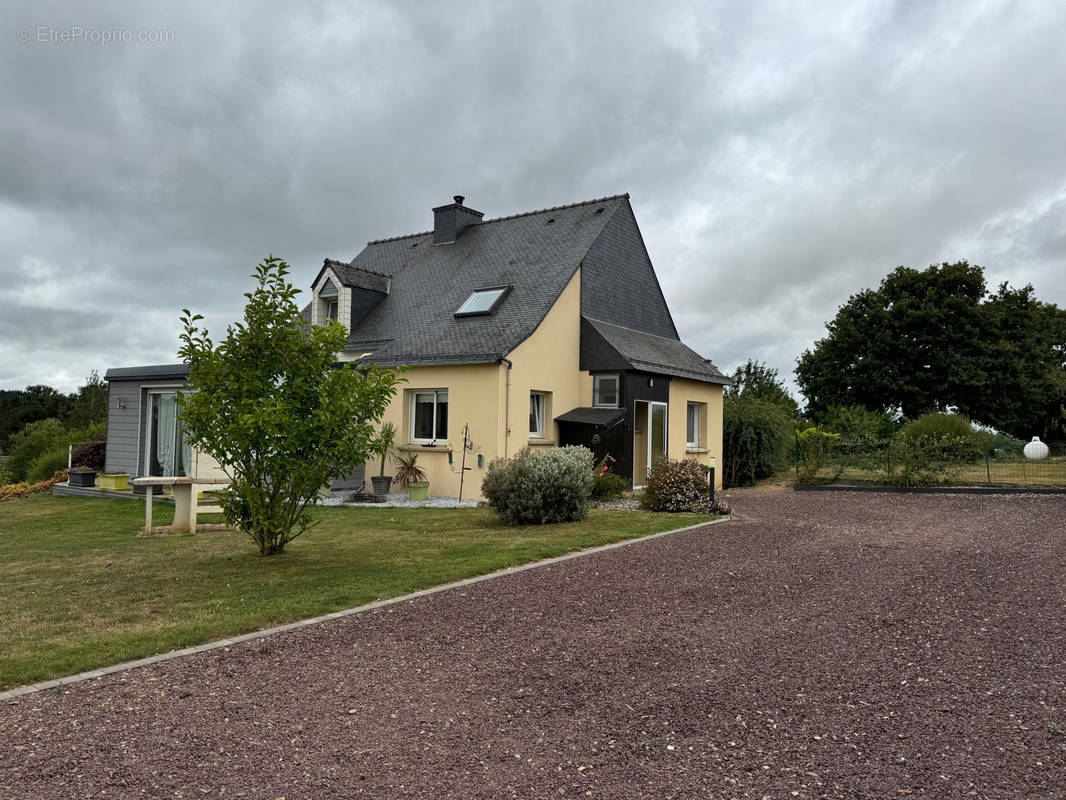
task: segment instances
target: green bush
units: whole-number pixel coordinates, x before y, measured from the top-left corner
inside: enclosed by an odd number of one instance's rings
[[[796,434],[797,452],[797,483],[801,485],[809,485],[822,482],[831,483],[839,478],[843,470],[842,462],[833,460],[841,437],[835,433],[830,433],[811,427]],[[829,468],[829,473],[822,475],[822,470]]]
[[[70,434],[58,419],[51,418],[29,423],[11,436],[9,450],[8,469],[11,474],[11,480],[16,482],[23,481],[27,478],[30,467],[34,460],[68,443]],[[66,463],[64,456],[64,468]]]
[[[647,510],[665,512],[685,512],[700,509],[708,500],[709,487],[707,474],[702,465],[693,459],[662,459],[650,471],[641,499],[641,506]]]
[[[726,487],[748,485],[788,468],[793,445],[794,427],[792,417],[781,407],[760,399],[744,396],[737,398],[726,398],[723,411],[723,482]]]
[[[28,468],[26,478],[28,482],[33,483],[49,480],[59,471],[68,469],[68,448],[65,444],[43,453],[33,460]]]
[[[899,426],[888,413],[873,411],[859,405],[829,407],[821,417],[820,427],[826,431],[839,434],[846,440],[883,440],[893,437]]]
[[[482,493],[495,511],[505,521],[512,524],[545,524],[581,520],[587,517],[589,500],[593,482],[593,454],[581,445],[534,451],[524,449],[511,459],[497,459],[491,463],[482,485]]]
[[[616,474],[610,473],[599,474],[594,477],[591,492],[591,498],[598,500],[606,500],[622,498],[624,493],[628,487],[628,482],[622,477]]]
[[[975,432],[969,419],[962,415],[935,412],[925,414],[914,420],[905,423],[900,431],[900,435],[904,438],[909,439],[925,436],[931,437],[948,436],[972,438]]]

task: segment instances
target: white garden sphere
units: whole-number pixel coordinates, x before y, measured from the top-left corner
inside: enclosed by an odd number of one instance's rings
[[[1049,454],[1049,449],[1047,445],[1041,441],[1038,436],[1034,436],[1032,440],[1023,447],[1023,452],[1027,460],[1042,460],[1047,458]]]

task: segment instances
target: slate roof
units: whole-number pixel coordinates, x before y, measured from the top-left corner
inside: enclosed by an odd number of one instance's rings
[[[327,267],[332,269],[345,287],[362,288],[387,294],[390,289],[390,275],[355,267],[332,259],[326,259],[321,269],[312,282],[312,286],[317,283],[323,272]]]
[[[730,384],[730,380],[709,359],[705,359],[679,340],[671,339],[644,332],[583,317],[583,330],[586,324],[597,333],[613,352],[604,357],[600,352],[595,357],[603,360],[603,369],[617,369],[620,365],[619,360],[633,370],[669,375],[713,383]],[[597,364],[583,364],[581,368],[596,369]]]
[[[346,349],[350,352],[372,352],[372,360],[380,364],[449,364],[494,362],[505,356],[536,330],[612,217],[628,203],[628,194],[484,221],[466,228],[454,243],[433,246],[431,232],[373,241],[351,261],[350,268],[392,278],[389,293],[352,331]],[[455,318],[454,313],[475,289],[505,285],[513,287],[505,300],[492,315]]]
[[[556,422],[568,422],[606,426],[623,417],[626,413],[625,409],[617,408],[593,407],[577,407],[555,418]]]

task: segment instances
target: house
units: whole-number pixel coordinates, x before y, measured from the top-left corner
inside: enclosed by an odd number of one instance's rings
[[[626,194],[488,220],[456,196],[453,202],[433,209],[432,231],[372,241],[348,263],[327,259],[313,280],[311,301],[304,314],[313,325],[336,319],[349,333],[339,360],[408,368],[384,419],[397,426],[401,451],[415,452],[430,481],[432,494],[457,496],[465,461],[464,496],[475,496],[491,459],[512,456],[522,449],[577,444],[588,446],[599,458],[610,454],[613,470],[635,486],[642,486],[649,467],[663,456],[721,460],[723,387],[730,381],[712,364],[680,341]],[[107,469],[141,474],[211,466],[180,444],[180,422],[172,413],[173,390],[183,380],[181,365],[107,371],[111,394]],[[337,483],[349,486],[362,485],[362,472]]]

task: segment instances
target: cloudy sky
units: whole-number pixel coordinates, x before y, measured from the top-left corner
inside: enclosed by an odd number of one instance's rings
[[[181,307],[203,313],[214,334],[238,317],[254,265],[270,252],[291,262],[298,285],[308,284],[326,256],[349,261],[369,239],[427,230],[432,208],[461,193],[489,218],[628,191],[682,338],[727,371],[753,356],[790,375],[797,355],[819,337],[840,304],[896,267],[966,259],[986,267],[989,283],[1033,284],[1040,298],[1066,307],[1066,5],[1059,2],[640,2],[258,3],[63,3],[8,1],[0,11],[0,240],[0,389],[45,383],[70,392],[95,368],[174,362]]]

